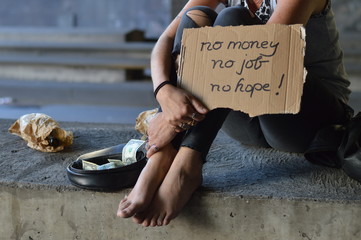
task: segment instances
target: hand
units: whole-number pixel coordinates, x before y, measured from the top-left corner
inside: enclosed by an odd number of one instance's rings
[[[148,128],[147,135],[148,133],[148,140],[146,148],[147,152],[147,157],[149,158],[156,152],[171,142],[176,135],[177,134],[174,129],[174,127],[167,122],[164,118],[164,114],[161,112],[157,114],[156,114],[154,118],[150,121]]]
[[[209,111],[203,103],[195,97],[189,93],[179,88],[175,87],[171,85],[166,85],[158,92],[157,99],[162,108],[164,115],[165,120],[172,126],[176,132],[180,132],[185,130],[184,126],[190,125],[194,125],[205,118],[205,114]]]

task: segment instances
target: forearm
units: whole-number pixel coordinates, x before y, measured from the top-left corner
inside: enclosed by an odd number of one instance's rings
[[[191,0],[187,2],[187,3],[177,16],[170,24],[160,37],[157,42],[152,52],[151,61],[151,65],[153,84],[154,89],[156,89],[158,85],[165,81],[170,80],[169,78],[171,69],[172,59],[171,52],[172,52],[175,35],[181,19],[181,16],[189,9],[195,6],[206,6],[214,10],[218,5],[225,0]]]
[[[173,43],[173,38],[170,37],[165,35],[162,35],[159,39],[154,48],[152,52],[151,59],[151,71],[153,83],[153,89],[154,87],[154,91],[158,85],[159,86],[162,82],[170,80],[170,75],[172,60],[171,51],[172,53]]]

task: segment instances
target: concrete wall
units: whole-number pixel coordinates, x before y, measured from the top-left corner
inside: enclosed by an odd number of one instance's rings
[[[348,204],[337,202],[323,202],[280,199],[255,198],[236,196],[217,195],[210,193],[197,193],[178,218],[167,227],[147,228],[136,225],[129,219],[118,219],[115,214],[119,201],[127,192],[113,193],[106,193],[86,191],[72,191],[42,190],[19,188],[11,188],[0,186],[1,227],[0,232],[0,239],[33,240],[37,239],[96,240],[129,240],[133,239],[146,240],[270,240],[340,240],[355,240],[361,238],[359,219],[361,215],[361,209],[359,204]]]
[[[66,28],[95,28],[119,30],[127,30],[138,29],[146,31],[146,37],[153,38],[158,37],[170,21],[188,0],[139,0],[135,1],[121,0],[59,0],[55,1],[41,0],[0,0],[0,27],[43,27]],[[357,31],[361,31],[361,2],[358,0],[332,0],[339,25],[342,30]]]
[[[46,0],[0,0],[0,26],[5,27],[43,27],[66,28],[102,28],[124,31],[128,31],[134,29],[144,30],[149,38],[157,37],[163,30],[165,26],[169,23],[171,16],[170,10],[171,6],[171,0],[139,0],[135,1],[123,0],[55,0],[50,1]]]
[[[137,29],[145,32],[145,38],[152,39],[157,39],[169,23],[177,14],[188,0],[140,0],[136,1],[120,0],[38,0],[0,0],[0,41],[10,42],[17,41],[30,42],[34,41],[53,42],[94,42],[100,44],[107,42],[124,41],[124,33]],[[116,82],[128,80],[128,76],[123,69],[111,69],[105,66],[94,71],[90,66],[81,67],[72,65],[44,66],[40,64],[34,64],[32,57],[28,62],[8,62],[4,60],[0,70],[0,78],[6,78],[26,80],[74,81],[107,82]],[[337,24],[341,32],[341,37],[349,33],[353,36],[361,33],[361,0],[333,0],[334,9],[337,20]],[[350,75],[360,75],[359,64],[359,51],[345,51],[346,58],[352,53],[352,59],[346,59],[346,66]],[[16,49],[0,50],[3,58],[9,59],[9,54],[18,54]],[[139,74],[138,79],[149,78],[149,70],[147,69],[144,74]],[[353,49],[353,46],[349,46],[348,41],[343,41],[347,46],[343,45],[343,49]],[[35,48],[32,52],[36,55],[45,54]],[[22,58],[17,55],[17,59]]]
[[[361,35],[361,1],[357,0],[332,0],[333,8],[333,10],[335,13],[336,18],[338,27],[341,31],[352,32],[357,32]]]

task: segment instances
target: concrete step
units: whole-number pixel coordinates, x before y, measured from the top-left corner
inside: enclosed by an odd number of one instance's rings
[[[63,54],[60,55],[47,53],[46,55],[39,54],[16,54],[0,55],[0,64],[13,66],[14,65],[24,65],[33,66],[35,72],[36,70],[36,65],[40,65],[44,67],[49,66],[73,67],[96,68],[101,68],[108,69],[106,68],[125,69],[125,70],[132,69],[138,69],[142,70],[146,69],[150,67],[150,57],[145,57],[135,56],[131,54],[122,55],[116,56],[97,55],[95,56],[90,53],[80,55],[74,53],[65,55]]]
[[[20,29],[18,32],[13,29],[0,29],[0,78],[10,78],[20,80],[51,80],[67,82],[119,82],[131,79],[139,80],[140,78],[149,77],[150,54],[155,42],[125,42],[125,33],[95,29],[71,30],[37,29]],[[361,39],[360,35],[356,33],[346,33],[341,35],[340,39],[345,55],[345,67],[350,75],[361,76],[361,48],[358,46]]]
[[[115,215],[119,202],[131,189],[126,189],[115,192],[101,192],[85,190],[72,186],[66,176],[66,166],[84,153],[115,145],[141,136],[134,131],[133,125],[107,124],[61,123],[62,128],[73,131],[75,137],[73,146],[61,153],[43,153],[28,148],[23,140],[6,132],[13,120],[2,120],[0,122],[0,206],[2,210],[0,234],[4,239],[139,239],[163,239],[172,240],[195,239],[199,240],[208,239],[246,240],[257,239],[283,239],[302,240],[306,239],[329,240],[343,239],[354,240],[361,238],[361,225],[358,220],[361,216],[361,184],[349,178],[343,171],[312,165],[300,155],[243,146],[235,142],[221,132],[213,144],[203,170],[204,182],[177,218],[169,226],[158,228],[144,228],[135,224],[129,219],[118,219]]]
[[[38,107],[48,105],[84,105],[104,107],[107,106],[113,106],[117,107],[121,106],[134,107],[143,107],[154,108],[157,104],[153,94],[153,87],[151,81],[137,81],[107,84],[87,83],[71,83],[43,81],[17,81],[6,79],[0,79],[0,97],[11,97],[13,100],[12,104],[25,109],[30,106]]]
[[[66,30],[42,29],[20,29],[18,32],[13,29],[0,29],[0,78],[10,78],[20,80],[45,80],[47,79],[66,82],[70,81],[75,82],[119,82],[131,79],[135,79],[139,80],[149,76],[148,71],[150,64],[150,54],[154,44],[153,42],[126,42],[127,39],[139,39],[138,33],[134,31],[130,33],[125,33],[95,29]]]
[[[0,41],[0,50],[3,51],[9,50],[16,51],[27,51],[36,50],[43,51],[41,50],[52,51],[73,51],[77,52],[84,51],[113,51],[129,53],[128,52],[149,54],[154,46],[153,42],[96,42],[51,42],[21,41]]]
[[[0,27],[0,41],[10,42],[12,41],[17,42],[21,41],[28,42],[36,42],[40,43],[44,42],[65,43],[92,43],[97,42],[114,43],[125,42],[125,36],[127,33],[120,30],[118,31],[106,29],[96,28],[49,28],[43,27],[39,28],[25,27]]]

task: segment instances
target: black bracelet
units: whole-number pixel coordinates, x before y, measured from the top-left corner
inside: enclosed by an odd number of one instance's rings
[[[168,84],[169,84],[173,85],[171,81],[165,81],[163,82],[159,85],[158,86],[155,90],[154,93],[154,97],[156,98],[158,91],[164,86]]]

